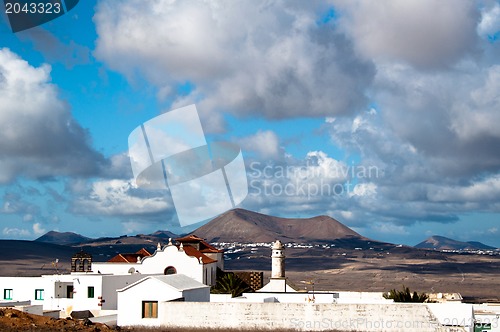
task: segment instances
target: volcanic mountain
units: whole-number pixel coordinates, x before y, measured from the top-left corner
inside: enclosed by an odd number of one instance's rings
[[[495,248],[476,241],[464,242],[458,241],[448,238],[440,236],[435,235],[416,245],[416,248],[424,249],[447,250],[493,250],[497,248]]]
[[[34,241],[41,242],[56,244],[61,245],[67,245],[76,244],[86,242],[91,239],[90,238],[71,232],[64,232],[50,231],[45,234],[34,240]]]
[[[310,218],[281,218],[258,213],[242,209],[233,209],[221,215],[192,232],[206,239],[210,242],[240,242],[245,243],[270,242],[278,239],[284,242],[294,242],[299,243],[323,241],[329,241],[341,239],[365,239],[362,236],[338,221],[328,216],[318,216]]]

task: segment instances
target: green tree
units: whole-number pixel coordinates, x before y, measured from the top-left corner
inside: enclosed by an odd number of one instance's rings
[[[216,285],[211,288],[211,292],[217,294],[231,294],[232,297],[237,297],[244,293],[244,292],[248,292],[252,291],[250,287],[242,280],[238,276],[231,272],[224,272],[221,276],[217,278]]]

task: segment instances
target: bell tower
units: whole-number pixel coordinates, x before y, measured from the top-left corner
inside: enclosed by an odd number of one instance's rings
[[[285,262],[284,247],[280,240],[278,240],[272,244],[272,256],[271,254],[272,261],[272,265],[271,278],[273,278],[280,279],[285,278]]]
[[[272,253],[271,254],[271,276],[268,284],[267,284],[262,288],[256,291],[261,292],[296,292],[297,290],[289,284],[287,279],[285,275],[285,253],[284,255],[285,248],[281,241],[277,240],[271,246]]]

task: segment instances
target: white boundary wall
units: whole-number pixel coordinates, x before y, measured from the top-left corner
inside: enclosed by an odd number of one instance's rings
[[[200,327],[215,328],[271,329],[281,329],[307,331],[323,331],[330,330],[353,331],[404,331],[409,332],[444,331],[448,330],[439,327],[439,323],[429,309],[426,304],[314,304],[284,303],[242,303],[160,302],[159,307],[159,317],[151,321],[149,325],[191,328]]]

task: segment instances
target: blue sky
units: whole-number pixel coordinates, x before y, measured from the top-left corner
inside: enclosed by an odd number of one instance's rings
[[[82,1],[64,16],[36,28],[13,34],[3,13],[0,22],[0,238],[33,239],[49,230],[72,231],[91,237],[147,233],[163,228],[179,233],[192,230],[180,227],[169,193],[136,188],[128,156],[128,136],[133,129],[165,111],[196,103],[208,141],[222,140],[240,144],[245,158],[251,191],[240,207],[279,216],[302,217],[327,214],[373,239],[413,245],[434,234],[500,246],[500,111],[500,3],[496,1],[459,1],[451,2],[417,1],[352,2],[340,1],[216,1],[212,2],[158,1]],[[273,174],[269,177],[257,176],[264,169]],[[285,176],[279,171],[284,169],[292,170]],[[372,169],[377,173],[366,174],[361,171]],[[282,188],[295,188],[287,193]]]

